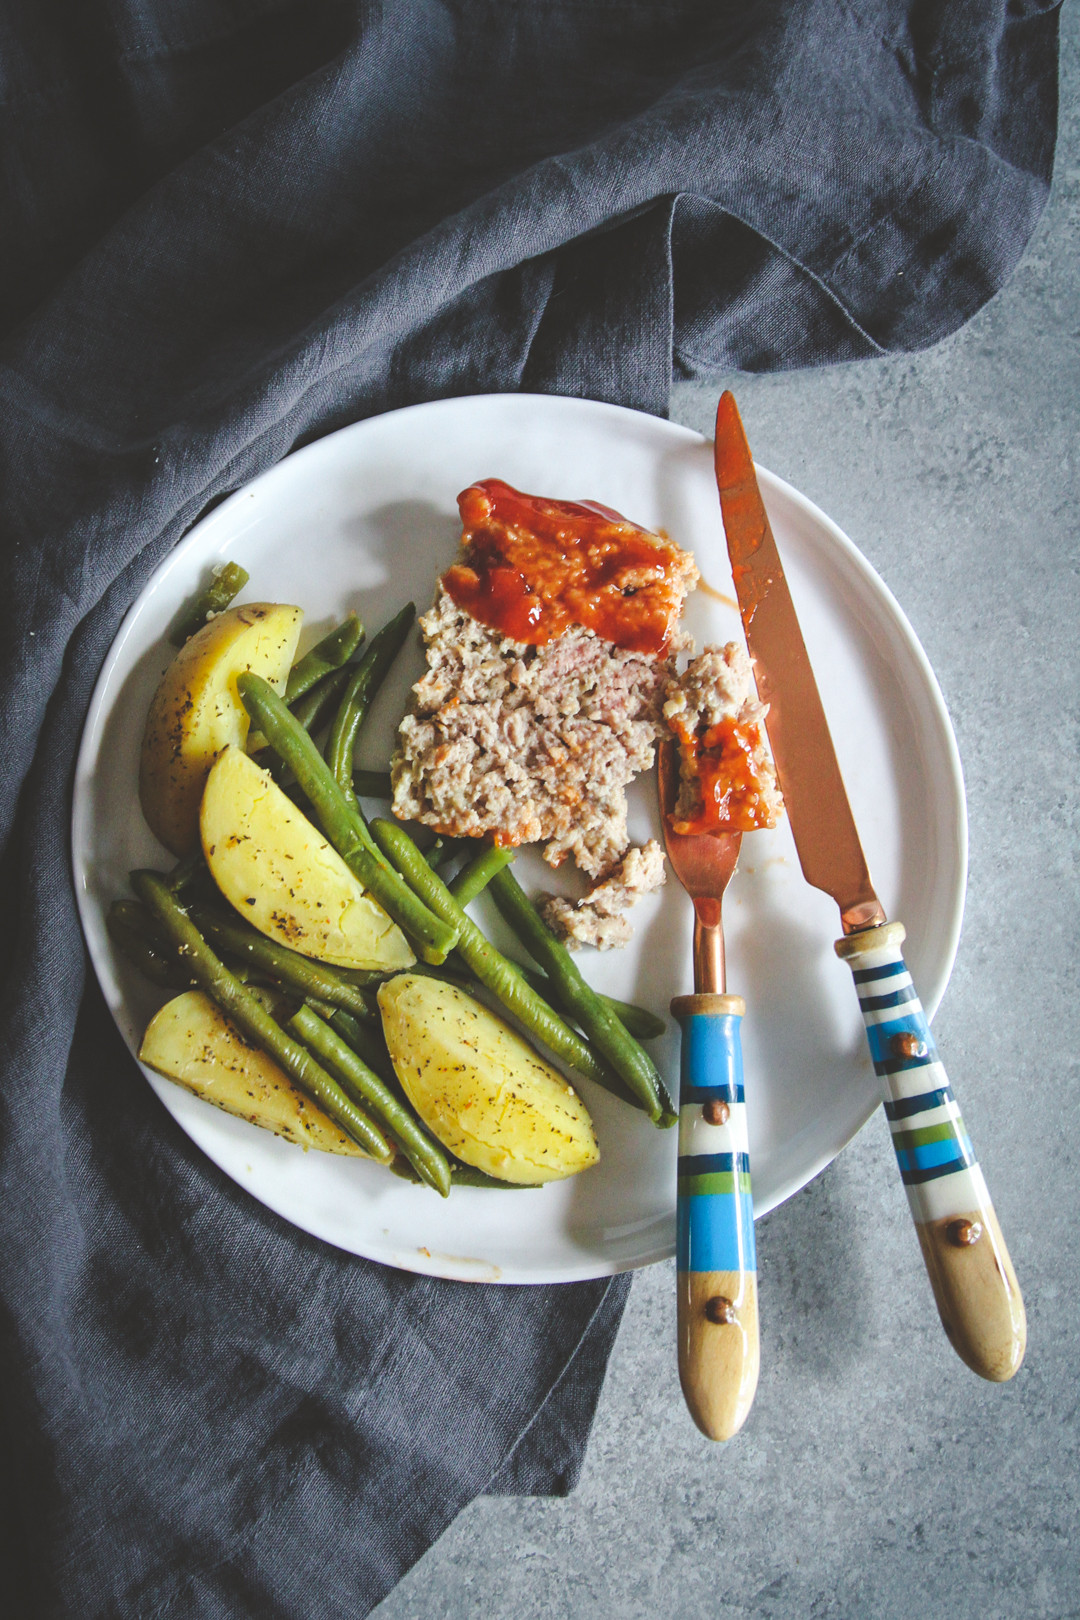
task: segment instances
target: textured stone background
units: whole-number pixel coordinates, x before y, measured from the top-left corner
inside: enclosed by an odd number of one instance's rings
[[[1027,1300],[1030,1344],[1025,1365],[1010,1386],[983,1385],[956,1360],[938,1326],[880,1113],[812,1186],[758,1223],[764,1321],[763,1372],[755,1406],[743,1434],[724,1449],[701,1439],[682,1408],[675,1371],[673,1266],[639,1272],[610,1368],[581,1484],[569,1499],[477,1501],[376,1611],[385,1620],[913,1620],[1062,1620],[1080,1616],[1080,1324],[1077,1114],[1077,750],[1080,559],[1077,470],[1080,417],[1080,70],[1080,17],[1064,16],[1061,132],[1054,189],[1040,229],[1008,287],[960,334],[923,356],[737,381],[739,398],[757,458],[818,502],[861,547],[902,602],[936,669],[955,725],[966,774],[971,826],[969,898],[958,963],[935,1027],[992,1190]],[[718,389],[680,385],[672,401],[674,418],[709,434]]]

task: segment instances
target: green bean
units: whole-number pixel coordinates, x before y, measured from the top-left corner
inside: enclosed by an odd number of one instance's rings
[[[312,996],[306,996],[305,1002],[338,1033],[376,1074],[396,1093],[403,1095],[378,1023],[363,1024],[350,1013]]]
[[[304,998],[307,1004],[313,1008],[321,1017],[330,1022],[334,1013],[338,1011],[332,1004],[324,1001],[313,995],[309,995]]]
[[[445,864],[458,854],[463,841],[439,835],[431,846],[424,850],[424,858],[433,870]]]
[[[316,733],[336,707],[342,693],[352,676],[352,669],[345,667],[332,672],[314,685],[291,706],[294,716],[306,732]]]
[[[308,958],[269,938],[241,920],[199,904],[188,907],[192,919],[205,937],[216,947],[255,966],[301,997],[314,995],[329,1003],[343,1008],[362,1018],[373,1019],[375,1015],[361,988],[349,982],[332,966]]]
[[[286,1033],[260,1002],[218,958],[159,873],[144,870],[131,873],[134,888],[177,951],[193,980],[236,1025],[244,1037],[267,1053],[363,1150],[381,1163],[389,1164],[396,1150],[382,1131],[313,1058],[304,1046]]]
[[[485,889],[496,873],[514,860],[517,852],[514,848],[491,845],[481,850],[473,859],[466,864],[449,885],[450,891],[460,906],[464,907]]]
[[[343,693],[327,746],[327,763],[343,795],[355,807],[353,784],[353,759],[358,732],[373,699],[386,676],[415,619],[415,604],[409,603],[386,625],[373,638]]]
[[[355,613],[350,612],[344,620],[306,653],[293,667],[289,674],[284,695],[285,702],[290,706],[324,677],[347,663],[363,640],[364,628]]]
[[[372,822],[371,832],[390,859],[429,907],[459,931],[458,953],[474,976],[506,1006],[535,1036],[576,1071],[637,1106],[643,1106],[636,1094],[605,1064],[575,1030],[536,993],[513,964],[492,946],[426,861],[403,827],[381,818]],[[657,1102],[656,1117],[661,1113]]]
[[[352,671],[346,667],[332,671],[314,684],[290,706],[292,713],[304,730],[313,734],[317,733],[336,706],[341,694],[351,677]],[[269,770],[274,780],[285,789],[291,784],[291,771],[275,756],[271,755],[270,760],[258,759],[259,763]],[[254,755],[269,752],[265,737],[252,731],[248,740],[248,751]]]
[[[134,900],[119,899],[113,902],[106,917],[107,930],[131,961],[142,967],[147,977],[165,988],[187,989],[193,984],[191,974],[185,970],[169,937],[157,924],[145,906]],[[254,977],[245,964],[234,964],[231,969],[240,982],[247,983]],[[166,877],[166,886],[171,887]]]
[[[190,976],[184,972],[174,951],[165,952],[143,929],[130,923],[119,909],[129,905],[132,911],[141,910],[134,902],[115,902],[106,915],[106,928],[111,939],[124,956],[151,982],[162,988],[179,990],[189,988],[192,982]]]
[[[514,860],[516,852],[513,848],[490,846],[483,850],[457,874],[448,887],[461,906],[468,904],[489,884],[495,874]],[[601,1000],[638,1040],[660,1038],[667,1026],[662,1019],[645,1008],[598,993]],[[556,1006],[559,998],[552,993],[557,987],[542,973],[514,961],[515,965],[536,991]],[[424,852],[431,865],[431,852]]]
[[[586,982],[568,950],[550,931],[510,870],[504,868],[493,877],[489,890],[501,914],[552,981],[559,1000],[594,1045],[637,1096],[656,1122],[666,1110],[666,1100],[658,1071],[647,1053]]]
[[[446,1198],[450,1190],[450,1168],[444,1153],[423,1130],[407,1106],[398,1100],[381,1079],[338,1034],[308,1006],[302,1006],[290,1020],[289,1027],[309,1048],[358,1103],[370,1109],[397,1140],[404,1154],[428,1184]]]
[[[329,1014],[322,1014],[337,1032],[369,1066],[395,1093],[401,1089],[383,1038],[380,1025],[364,1025],[345,1010],[331,1008]]]
[[[201,847],[197,848],[181,859],[168,875],[167,881],[172,894],[178,895],[191,885],[196,879],[206,871],[205,859]]]
[[[624,1025],[629,1032],[639,1040],[653,1040],[664,1034],[666,1027],[665,1021],[646,1008],[595,992],[601,1001]],[[535,969],[515,963],[519,970],[539,994],[548,998],[563,1011],[568,1011],[561,1005],[556,985],[544,974]]]
[[[541,1191],[542,1187],[504,1181],[493,1177],[478,1169],[451,1157],[450,1162],[451,1188],[459,1186],[514,1192]],[[415,1185],[420,1184],[420,1177],[407,1161],[399,1156],[389,1168],[395,1175]]]
[[[234,562],[226,562],[213,570],[210,582],[178,615],[169,633],[169,638],[174,646],[180,647],[213,616],[224,610],[248,582],[249,576],[247,571]]]
[[[600,1000],[623,1024],[630,1034],[640,1041],[649,1041],[658,1039],[665,1034],[667,1027],[666,1021],[650,1009],[601,993]]]
[[[435,915],[385,861],[358,811],[347,801],[317,747],[266,681],[250,671],[239,676],[238,692],[253,721],[262,730],[278,757],[290,766],[312,807],[325,835],[360,882],[414,940],[423,959],[439,965],[457,942],[456,930]]]
[[[456,1160],[451,1163],[451,1173],[452,1185],[506,1191],[542,1191],[542,1186],[513,1183],[491,1176],[477,1168]]]
[[[323,964],[330,967],[337,977],[349,984],[365,990],[376,990],[386,979],[403,970],[397,967],[390,969],[359,969],[336,964]]]
[[[118,899],[112,902],[107,915],[107,923],[112,919],[130,932],[138,934],[156,949],[159,954],[168,955],[174,950],[167,933],[156,922],[147,908],[134,899]]]
[[[389,800],[392,795],[392,790],[390,773],[359,769],[355,769],[352,777],[354,793],[359,797],[368,797]]]

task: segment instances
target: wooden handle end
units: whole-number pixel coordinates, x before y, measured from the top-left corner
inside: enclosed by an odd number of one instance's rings
[[[1022,1364],[1026,1346],[1026,1315],[1015,1272],[992,1205],[988,1202],[973,1210],[927,1223],[916,1221],[916,1228],[943,1327],[958,1355],[978,1375],[994,1383],[1010,1380]]]
[[[688,1410],[699,1430],[710,1439],[723,1443],[740,1430],[752,1405],[758,1380],[760,1360],[756,1272],[711,1272],[679,1272],[677,1286],[679,1365],[680,1380]]]

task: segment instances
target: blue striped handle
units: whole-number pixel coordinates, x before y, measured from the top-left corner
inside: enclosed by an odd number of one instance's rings
[[[1026,1344],[1026,1323],[1020,1291],[978,1161],[901,950],[906,931],[901,923],[889,923],[838,940],[836,950],[852,969],[874,1067],[884,1092],[884,1106],[902,1179],[945,1330],[961,1358],[983,1377],[1004,1382],[1019,1368]]]
[[[671,1004],[682,1030],[677,1207],[677,1249],[680,1373],[689,1409],[701,1429],[713,1438],[727,1439],[738,1430],[752,1405],[759,1365],[755,1240],[740,1032],[744,1003],[737,996],[699,994],[677,998]]]

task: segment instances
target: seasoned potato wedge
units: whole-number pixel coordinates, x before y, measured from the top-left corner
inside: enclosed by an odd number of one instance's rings
[[[590,1118],[580,1097],[557,1071],[541,1059],[503,1020],[451,983],[415,974],[400,974],[381,985],[378,996],[384,1030],[393,1066],[414,1108],[435,1136],[463,1162],[507,1182],[532,1186],[573,1175],[597,1163],[599,1153]]]
[[[147,1029],[139,1053],[140,1060],[160,1074],[228,1112],[302,1146],[340,1155],[368,1157],[363,1150],[287,1077],[269,1056],[248,1044],[215,1004],[200,991],[188,991],[169,1002],[155,1015]]]
[[[305,955],[340,966],[390,970],[412,966],[415,958],[404,935],[378,902],[369,896],[330,844],[264,771],[238,747],[229,747],[218,757],[207,778],[200,813],[200,832],[206,861],[220,890],[242,916],[263,933]]]
[[[197,844],[200,799],[210,766],[221,750],[230,745],[244,746],[250,722],[236,690],[237,677],[249,669],[264,677],[279,692],[283,692],[297,644],[303,615],[298,607],[257,603],[231,608],[219,614],[188,640],[165,672],[149,710],[140,759],[139,795],[144,815],[155,836],[177,856],[188,854]]]

